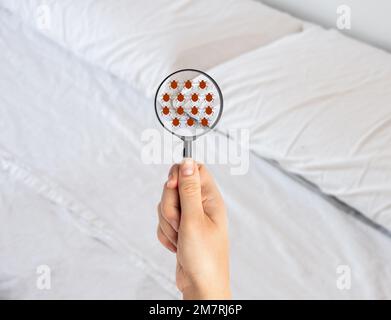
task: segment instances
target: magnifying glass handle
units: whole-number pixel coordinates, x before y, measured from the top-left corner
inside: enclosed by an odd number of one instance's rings
[[[184,140],[183,157],[186,158],[192,158],[192,141],[190,140]]]

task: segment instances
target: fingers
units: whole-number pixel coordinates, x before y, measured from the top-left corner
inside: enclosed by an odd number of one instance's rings
[[[178,172],[179,166],[178,164],[174,164],[171,168],[169,172],[167,184],[167,186],[169,189],[173,189],[177,188],[178,180]]]
[[[178,178],[178,171],[179,165],[174,165],[171,169],[167,183],[164,186],[160,205],[161,215],[172,227],[177,232],[179,228],[180,218],[180,207],[178,190],[176,189],[176,185],[173,189],[171,182],[175,180],[175,185],[177,184]]]
[[[210,218],[214,221],[217,222],[220,218],[225,219],[225,207],[223,199],[219,190],[212,176],[203,164],[198,165],[201,183],[201,191],[203,203],[204,213]]]
[[[161,243],[161,244],[169,250],[175,253],[176,253],[177,249],[176,248],[171,242],[165,235],[162,230],[159,223],[157,231],[157,235],[158,239]]]
[[[178,232],[181,219],[190,221],[207,215],[213,221],[219,223],[226,220],[224,202],[213,178],[204,165],[198,164],[191,159],[185,159],[180,165],[175,165],[171,167],[167,183],[164,186],[161,201],[158,206],[159,225],[158,230],[158,237],[161,243],[168,249],[175,252],[178,239]]]
[[[204,198],[221,198],[221,196],[213,177],[212,176],[207,169],[205,165],[201,164],[198,164],[198,168],[200,176],[201,184],[201,189],[203,197]]]
[[[157,236],[162,245],[171,251],[175,253],[177,250],[176,245],[178,237],[177,231],[178,231],[180,221],[179,198],[178,192],[176,188],[178,179],[178,164],[171,167],[168,177],[168,181],[165,184],[163,190],[161,201],[158,205],[157,212],[158,210],[159,223],[157,231]]]
[[[220,193],[213,178],[208,171],[205,165],[197,163],[199,171],[201,183],[202,198],[206,197],[221,198]],[[175,189],[178,185],[178,173],[179,165],[177,164],[172,166],[169,173],[169,178],[167,182],[167,187],[170,189]]]
[[[199,172],[197,164],[191,158],[186,158],[179,166],[178,187],[180,203],[181,213],[181,218],[184,222],[189,219],[195,219],[200,218],[203,214],[202,200],[201,193],[201,184]]]
[[[162,214],[161,205],[162,204],[158,205],[158,210],[159,224],[161,229],[164,234],[170,241],[170,242],[176,246],[177,245],[178,233],[174,229],[167,221]]]
[[[177,164],[176,164],[172,166],[169,172],[167,184],[167,186],[170,190],[171,189],[177,188],[178,184],[179,169],[179,165]],[[205,166],[202,164],[197,164],[198,168],[204,168],[205,171]],[[201,184],[202,186],[203,184],[203,177],[200,170]]]

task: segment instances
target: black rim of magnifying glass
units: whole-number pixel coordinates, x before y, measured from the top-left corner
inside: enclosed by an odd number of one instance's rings
[[[155,103],[155,110],[156,116],[163,127],[167,131],[183,140],[194,140],[199,137],[214,129],[221,117],[223,109],[223,96],[220,88],[217,83],[211,76],[204,72],[196,69],[182,69],[174,72],[167,76],[161,83],[156,91],[154,105]],[[201,74],[208,78],[210,80],[211,80],[215,87],[219,95],[220,103],[220,109],[216,119],[211,127],[203,132],[203,133],[190,137],[182,136],[177,134],[170,130],[165,126],[160,118],[158,111],[157,101],[158,97],[158,94],[162,86],[166,81],[168,79],[172,76],[180,72],[187,72],[185,71],[192,72],[196,72]]]

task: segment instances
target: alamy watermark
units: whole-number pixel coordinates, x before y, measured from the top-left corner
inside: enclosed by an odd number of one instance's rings
[[[340,290],[350,290],[351,288],[351,270],[350,266],[346,265],[338,265],[336,269],[337,278],[336,283],[337,288]]]
[[[229,166],[231,175],[243,175],[247,173],[249,169],[250,154],[249,151],[249,130],[245,129],[233,129],[228,132],[229,139],[226,135],[220,134],[208,134],[201,137],[192,142],[193,148],[193,153],[192,158],[206,164],[220,164]],[[141,135],[141,140],[143,144],[141,151],[141,159],[144,164],[166,164],[177,163],[182,160],[183,152],[183,142],[177,137],[164,130],[150,129],[145,129]]]
[[[336,11],[337,15],[336,26],[339,30],[350,30],[351,28],[351,8],[347,5],[342,5],[338,6]]]
[[[39,265],[36,270],[37,277],[36,281],[36,285],[37,289],[42,290],[50,290],[51,288],[51,268],[47,265]]]
[[[38,6],[37,7],[35,11],[35,22],[37,29],[44,31],[48,31],[51,29],[52,23],[52,13],[50,7],[46,4],[42,4]]]

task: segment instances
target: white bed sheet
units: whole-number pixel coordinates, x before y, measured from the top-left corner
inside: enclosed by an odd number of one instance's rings
[[[178,298],[174,284],[174,256],[162,249],[155,236],[156,222],[155,209],[169,165],[144,165],[140,158],[141,143],[140,134],[143,129],[157,127],[151,101],[133,92],[122,82],[84,63],[29,29],[7,14],[0,12],[0,218],[0,294],[2,298]],[[233,293],[235,298],[391,298],[390,239],[340,210],[269,165],[250,155],[250,171],[244,176],[231,176],[229,164],[210,166],[224,194],[229,212]],[[52,289],[46,291],[36,289],[36,269],[41,263],[52,267]],[[352,288],[341,292],[336,285],[337,278],[336,267],[341,264],[350,266],[352,271]]]

